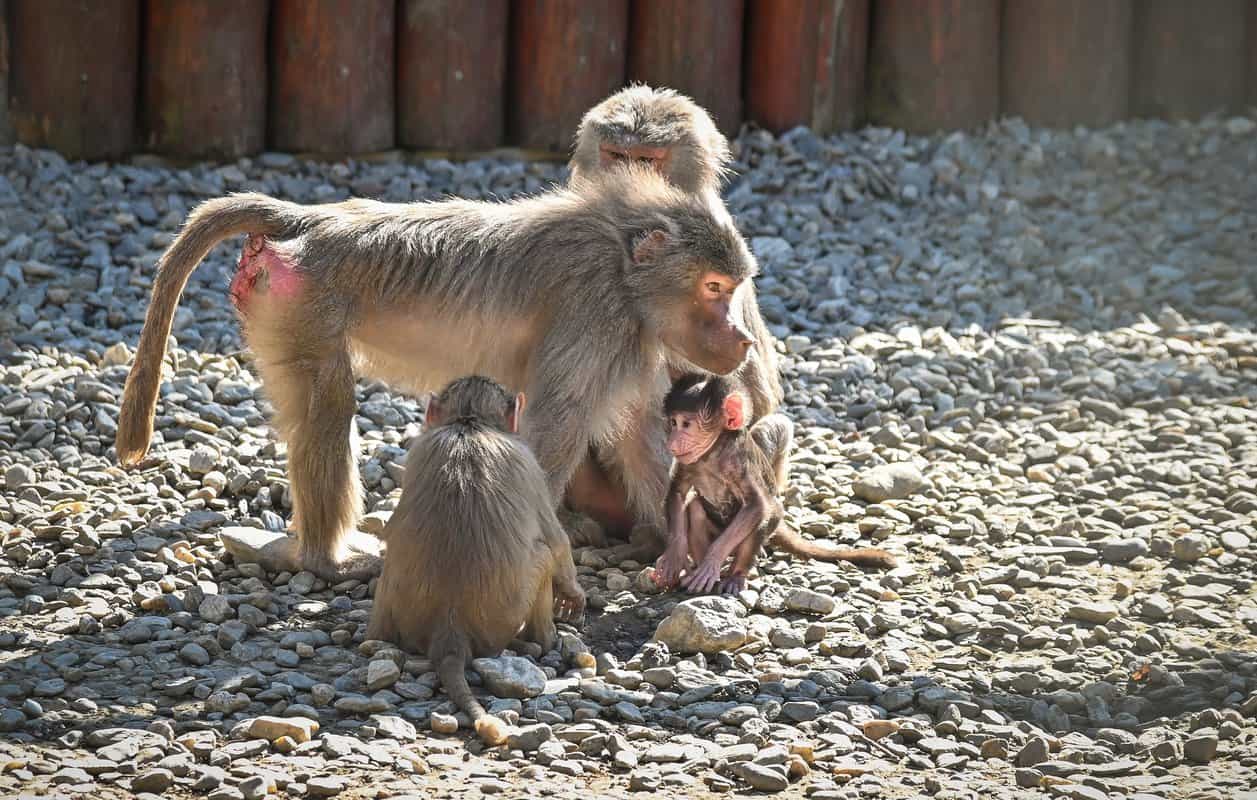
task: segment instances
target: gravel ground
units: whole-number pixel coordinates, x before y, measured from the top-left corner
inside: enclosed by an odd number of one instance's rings
[[[560,650],[483,661],[470,674],[518,731],[505,750],[486,751],[462,733],[427,661],[363,639],[372,588],[231,564],[216,536],[223,524],[282,528],[289,509],[283,450],[265,424],[269,412],[224,294],[235,248],[220,247],[193,278],[179,314],[152,465],[124,473],[111,453],[119,398],[158,256],[196,201],[247,188],[309,202],[363,195],[392,199],[532,193],[564,175],[561,166],[508,159],[317,164],[274,153],[228,165],[71,165],[47,151],[0,151],[0,796],[330,797],[628,796],[635,792],[694,797],[761,790],[814,798],[1257,798],[1257,333],[1257,124],[1240,117],[1192,125],[1130,124],[1097,132],[1045,133],[1008,121],[979,134],[916,138],[883,129],[839,136],[743,134],[729,202],[762,262],[762,308],[782,341],[788,412],[799,426],[788,513],[807,534],[892,548],[904,565],[886,576],[775,557],[736,599],[656,594],[619,547],[575,553],[592,610],[582,630],[566,629]],[[394,505],[407,442],[419,431],[420,405],[377,384],[362,384],[358,422],[372,529]]]

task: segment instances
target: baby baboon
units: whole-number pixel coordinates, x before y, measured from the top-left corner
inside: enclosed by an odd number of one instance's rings
[[[365,374],[418,393],[438,386],[473,371],[526,391],[534,406],[521,432],[544,469],[556,504],[592,441],[603,450],[625,489],[634,521],[661,527],[668,474],[659,435],[641,432],[644,424],[662,429],[662,419],[639,412],[656,394],[666,356],[672,350],[716,373],[738,369],[753,341],[734,311],[756,265],[728,216],[668,184],[649,170],[622,170],[597,182],[512,202],[443,201],[400,205],[360,200],[308,207],[252,193],[213,200],[198,206],[159,263],[148,314],[125,390],[116,442],[120,462],[136,464],[149,446],[165,348],[177,301],[193,269],[214,245],[230,235],[251,234],[231,289],[248,345],[253,349],[266,390],[276,409],[275,426],[286,441],[297,539],[281,557],[329,579],[373,573],[379,561],[347,558],[344,542],[360,511],[357,465],[350,444],[356,374]]]
[[[618,91],[587,112],[578,128],[573,156],[569,164],[573,181],[593,179],[624,165],[644,165],[653,168],[675,186],[724,210],[718,191],[731,161],[728,142],[705,110],[690,99],[671,90],[638,85]],[[775,411],[783,397],[774,342],[760,314],[752,284],[736,300],[735,314],[751,333],[755,344],[737,375],[751,396],[750,422]],[[616,477],[600,465],[611,459],[595,447],[572,480],[567,499],[570,507],[588,514],[611,530],[622,530],[632,522]],[[673,351],[669,358],[671,378],[700,368]],[[663,390],[642,410],[655,416]],[[660,458],[668,456],[660,449]]]
[[[656,582],[667,589],[676,585],[684,569],[687,573],[681,583],[692,592],[707,592],[718,586],[722,593],[737,593],[746,587],[747,575],[766,541],[793,554],[825,561],[845,561],[874,568],[894,568],[895,558],[881,549],[845,549],[804,539],[783,523],[784,510],[780,497],[785,485],[793,429],[788,419],[778,414],[768,415],[747,429],[744,394],[733,379],[690,374],[679,379],[665,399],[664,408],[670,427],[668,447],[677,461],[667,499],[668,548],[656,563]],[[724,564],[731,555],[734,563],[725,571]]]
[[[436,668],[448,696],[472,718],[477,733],[491,745],[505,740],[504,726],[474,699],[463,671],[473,657],[497,656],[518,634],[550,651],[557,640],[553,616],[572,621],[582,615],[586,596],[577,581],[568,538],[558,523],[544,473],[529,449],[516,434],[525,405],[525,394],[510,397],[498,383],[475,375],[455,381],[429,402],[424,433],[416,439],[408,454],[402,497],[383,534],[388,547],[367,633],[368,638],[395,642],[408,650],[425,652]]]

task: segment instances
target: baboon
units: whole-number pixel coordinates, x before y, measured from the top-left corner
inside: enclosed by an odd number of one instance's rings
[[[846,561],[867,567],[894,568],[896,559],[883,549],[846,549],[804,539],[783,522],[784,510],[780,497],[785,486],[793,427],[788,419],[776,413],[763,418],[747,429],[745,408],[749,404],[735,378],[689,374],[678,380],[663,401],[669,426],[668,446],[676,461],[667,499],[668,546],[656,563],[656,583],[667,589],[680,583],[691,592],[706,592],[718,587],[722,593],[736,593],[745,589],[747,576],[762,547],[769,542],[792,554],[825,561]],[[725,561],[732,555],[733,563],[725,570]]]
[[[732,157],[727,139],[721,134],[708,112],[688,97],[672,90],[636,85],[618,91],[588,111],[579,123],[573,154],[569,164],[572,181],[591,180],[625,164],[649,166],[682,191],[701,197],[720,210],[725,209],[719,193],[722,181],[729,174]],[[737,312],[755,340],[751,355],[736,374],[753,401],[751,410],[751,422],[775,411],[783,399],[774,340],[762,319],[753,286],[738,298]],[[673,352],[674,380],[684,371],[698,371]]]
[[[362,508],[356,461],[350,443],[356,374],[369,375],[415,393],[433,389],[460,375],[476,372],[526,392],[534,408],[520,431],[544,469],[556,504],[591,441],[610,454],[636,522],[662,527],[668,468],[661,455],[663,419],[642,411],[666,390],[665,359],[672,350],[716,373],[738,369],[753,341],[734,311],[754,272],[756,263],[729,218],[647,170],[634,169],[535,197],[500,203],[455,200],[394,205],[359,199],[310,207],[251,193],[210,200],[196,208],[159,263],[151,301],[123,398],[116,442],[120,462],[137,464],[149,446],[164,354],[177,301],[193,269],[215,244],[231,235],[250,234],[230,291],[275,413],[275,426],[287,444],[296,540],[285,540],[283,558],[332,581],[378,571],[378,558],[347,555],[345,542]]]
[[[718,210],[724,208],[718,192],[731,162],[730,146],[705,109],[674,90],[637,85],[616,92],[587,112],[578,127],[570,168],[572,180],[591,180],[628,163],[651,167],[679,189],[702,198]],[[740,297],[735,312],[756,341],[738,376],[752,398],[751,422],[775,411],[783,399],[774,341],[762,319],[752,284]],[[568,505],[589,515],[609,529],[622,532],[632,521],[616,476],[605,468],[609,456],[595,447],[575,475],[568,493]],[[670,375],[673,379],[698,367],[675,353],[670,353]],[[648,410],[656,414],[657,404]]]
[[[498,384],[479,375],[455,381],[428,403],[424,431],[410,447],[400,503],[383,532],[388,546],[366,637],[394,642],[409,650],[427,653],[449,697],[472,718],[477,733],[493,746],[505,740],[504,726],[473,697],[463,670],[473,657],[496,657],[518,634],[549,651],[557,640],[553,616],[572,621],[583,613],[585,596],[577,581],[569,542],[556,517],[544,472],[516,431],[525,407],[525,394],[512,397]]]

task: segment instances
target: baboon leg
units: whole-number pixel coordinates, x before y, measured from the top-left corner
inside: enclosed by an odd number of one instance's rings
[[[540,582],[536,595],[520,636],[524,640],[535,642],[540,645],[545,652],[552,650],[557,642],[557,631],[553,617],[554,611],[553,578],[547,577]]]
[[[557,520],[550,516],[548,510],[542,514],[541,524],[552,533],[547,537],[552,553],[552,589],[554,612],[559,619],[568,622],[578,622],[583,614],[585,605],[585,593],[579,584],[568,538],[558,526]]]
[[[600,465],[592,449],[573,474],[566,491],[566,504],[570,510],[586,515],[608,532],[617,536],[624,536],[632,528],[633,518],[628,509],[627,495],[622,486],[612,480],[606,469]],[[573,539],[578,545],[583,542]]]
[[[711,545],[721,533],[712,522],[699,500],[695,498],[689,505],[685,512],[688,516],[688,533],[687,537],[688,549],[688,554],[693,566],[700,564]]]
[[[642,551],[642,559],[652,561],[664,550],[666,524],[664,512],[669,482],[669,467],[671,460],[666,448],[667,438],[661,414],[656,421],[653,416],[638,413],[638,424],[616,443],[611,474],[613,480],[618,479],[626,494],[628,508],[636,524],[633,534],[633,541]]]
[[[345,546],[347,534],[352,531],[363,501],[353,449],[351,427],[356,406],[353,375],[349,354],[343,343],[285,357],[259,350],[259,366],[267,392],[276,410],[275,426],[288,445],[288,473],[294,508],[294,524],[300,544],[298,556],[303,567],[328,580],[366,577],[379,572],[379,556],[366,552],[352,552]]]

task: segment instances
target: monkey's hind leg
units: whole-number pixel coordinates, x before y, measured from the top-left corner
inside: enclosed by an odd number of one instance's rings
[[[545,653],[555,648],[557,640],[557,630],[553,619],[554,609],[553,584],[551,577],[546,573],[541,581],[525,622],[520,637],[528,641],[536,642]]]
[[[304,338],[291,326],[280,334],[250,324],[250,343],[259,354],[258,363],[266,390],[276,410],[275,426],[288,445],[288,472],[294,508],[293,522],[299,543],[298,558],[302,567],[331,582],[377,575],[381,566],[376,539],[347,547],[347,536],[353,531],[362,503],[356,460],[351,445],[351,429],[356,403],[350,355],[343,341]]]

